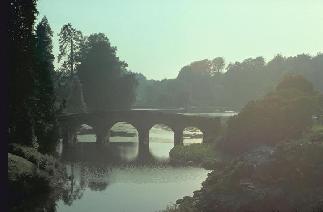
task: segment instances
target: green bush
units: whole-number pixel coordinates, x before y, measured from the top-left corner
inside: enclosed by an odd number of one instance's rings
[[[301,211],[308,211],[312,208],[323,208],[323,202],[321,202],[323,195],[323,168],[322,164],[323,158],[323,143],[313,143],[308,140],[297,140],[279,144],[275,147],[258,148],[248,152],[233,160],[222,169],[212,171],[206,180],[202,184],[202,189],[198,191],[194,192],[194,196],[188,201],[196,207],[198,211],[271,211],[275,209],[277,211],[291,211],[297,209]],[[181,208],[183,201],[179,201],[177,208]],[[186,199],[185,205],[189,205]]]
[[[54,169],[58,167],[58,163],[54,157],[49,155],[45,155],[38,152],[35,148],[23,146],[19,144],[9,144],[9,148],[8,151],[13,154],[17,155],[28,160],[29,161],[33,163],[39,168],[48,172],[51,173],[55,170]]]
[[[214,146],[211,144],[190,144],[192,145],[182,146],[176,146],[172,148],[169,154],[171,162],[177,164],[188,164],[200,165],[203,163],[209,163],[215,160],[215,155]]]
[[[50,180],[46,172],[38,170],[36,166],[31,162],[19,156],[8,153],[8,181],[11,192],[21,193],[29,195],[35,192],[48,192],[50,188],[49,184]]]
[[[290,139],[297,139],[301,137],[303,133],[307,131],[311,127],[312,121],[312,115],[320,112],[323,108],[323,96],[314,91],[310,83],[301,76],[287,76],[277,87],[275,91],[269,94],[260,100],[249,102],[241,111],[238,115],[231,118],[228,123],[228,126],[225,137],[219,147],[231,153],[240,153],[261,145],[274,145]]]
[[[54,204],[66,189],[65,186],[67,178],[65,167],[61,164],[53,157],[48,155],[44,155],[38,152],[36,149],[16,144],[10,144],[8,154],[8,164],[9,204],[10,211],[42,211],[46,208],[50,210],[56,206]]]
[[[308,139],[312,142],[319,142],[323,143],[323,125],[317,125],[313,126],[308,136]]]
[[[177,205],[176,204],[174,205],[170,205],[166,207],[166,209],[158,211],[159,212],[180,212],[180,211]]]
[[[198,212],[198,211],[194,205],[193,200],[193,198],[188,196],[185,196],[185,197],[176,201],[176,204],[167,206],[165,210],[159,211],[162,212]]]

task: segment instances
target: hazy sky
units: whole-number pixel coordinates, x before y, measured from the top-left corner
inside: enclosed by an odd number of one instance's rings
[[[307,53],[314,55],[323,51],[323,0],[93,0],[89,1],[83,0],[38,0],[39,19],[45,14],[55,34],[54,53],[58,53],[57,34],[63,25],[69,22],[86,35],[93,33],[102,32],[106,34],[113,46],[117,46],[119,57],[128,63],[130,70],[143,73],[149,79],[175,78],[180,68],[194,61],[208,58],[212,59],[218,56],[224,57],[227,62],[240,61],[249,57],[263,56],[268,60],[278,53],[288,56],[296,55],[300,53]]]

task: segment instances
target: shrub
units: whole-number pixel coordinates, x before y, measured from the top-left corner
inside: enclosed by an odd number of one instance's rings
[[[297,140],[286,143],[280,144],[275,147],[258,148],[248,152],[235,159],[220,170],[215,170],[211,172],[206,180],[202,184],[202,189],[194,192],[194,196],[188,201],[197,207],[197,211],[271,211],[274,209],[277,211],[290,211],[294,210],[305,211],[312,211],[312,208],[323,208],[323,204],[322,200],[323,196],[323,168],[322,164],[323,158],[323,143],[313,143],[303,140]],[[182,205],[182,201],[178,201],[179,209]],[[185,205],[189,205],[186,201]]]
[[[39,168],[44,170],[48,172],[53,172],[53,168],[54,169],[58,167],[58,163],[54,157],[49,155],[46,155],[42,154],[35,149],[31,147],[21,146],[23,145],[17,144],[9,144],[9,152],[13,154],[17,155],[28,160],[29,161],[33,163]]]
[[[323,97],[314,91],[309,82],[302,77],[298,76],[288,76],[278,85],[275,91],[269,94],[260,100],[250,102],[244,107],[240,113],[229,120],[226,134],[220,147],[227,151],[234,153],[240,153],[260,145],[272,145],[291,139],[298,139],[306,130],[310,128],[312,121],[312,115],[320,111],[323,107]]]
[[[190,144],[192,145],[182,146],[176,146],[172,148],[169,154],[171,162],[177,164],[183,164],[192,163],[196,165],[200,165],[202,163],[213,161],[215,160],[215,155],[214,146],[211,144]]]

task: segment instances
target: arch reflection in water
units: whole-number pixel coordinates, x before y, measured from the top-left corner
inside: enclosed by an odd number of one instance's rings
[[[172,129],[168,126],[164,124],[156,124],[150,129],[149,136],[150,143],[149,145],[150,153],[155,157],[161,160],[166,160],[169,158],[169,154],[170,150],[174,147],[174,133]]]
[[[93,127],[86,124],[82,124],[78,130],[77,129],[76,139],[77,137],[77,142],[96,142],[96,138],[95,134],[93,130]]]
[[[133,152],[137,150],[136,144],[132,143],[121,143],[112,142],[108,144],[104,145],[98,145],[97,143],[85,142],[81,142],[69,147],[63,147],[63,151],[61,156],[63,161],[70,162],[87,162],[97,164],[119,164],[131,161],[129,158],[133,155]],[[136,156],[132,159],[132,160],[136,160]],[[130,152],[130,156],[126,154]]]
[[[126,122],[117,122],[111,127],[110,132],[110,138],[109,140],[111,144],[115,144],[116,149],[117,147],[121,158],[128,161],[134,160],[138,155],[138,133],[136,128],[132,125]]]

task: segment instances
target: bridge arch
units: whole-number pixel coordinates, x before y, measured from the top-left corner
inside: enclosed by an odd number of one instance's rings
[[[135,125],[131,123],[126,121],[117,121],[112,123],[108,130],[109,130],[109,139],[108,141],[112,142],[117,141],[113,138],[116,137],[121,137],[125,138],[126,137],[131,137],[131,138],[135,137],[137,141],[138,139],[138,130]]]
[[[138,129],[131,122],[123,121],[115,121],[108,127],[109,135],[109,137],[108,142],[113,145],[113,144],[118,143],[116,147],[121,157],[122,158],[130,161],[134,159],[138,156],[138,148],[139,144],[138,139]]]
[[[153,156],[158,158],[161,159],[167,159],[169,156],[168,152],[173,148],[174,144],[174,130],[167,124],[162,123],[158,123],[153,125],[149,132],[149,148],[150,152]]]
[[[60,130],[62,135],[62,138],[63,146],[68,146],[73,145],[81,141],[82,142],[86,141],[86,138],[81,138],[79,137],[88,134],[94,134],[95,136],[95,132],[93,123],[87,120],[78,120],[76,121],[66,122],[60,126]],[[85,131],[88,130],[88,132]]]
[[[214,117],[208,117],[191,115],[187,115],[179,113],[172,113],[159,111],[139,110],[127,110],[125,111],[111,111],[75,114],[62,114],[59,119],[63,141],[71,141],[77,127],[84,123],[92,127],[96,135],[96,142],[99,144],[103,144],[109,141],[110,128],[117,122],[127,122],[133,125],[136,129],[138,133],[139,147],[139,151],[149,152],[149,130],[157,123],[167,124],[174,132],[174,145],[183,145],[183,131],[188,126],[198,127],[203,133],[203,142],[212,141],[221,128],[221,122],[220,118]]]
[[[203,143],[203,139],[204,135],[203,128],[197,126],[193,126],[193,125],[191,126],[186,126],[183,131],[183,143],[184,145],[188,145],[194,143]]]
[[[94,129],[94,127],[88,124],[83,123],[79,125],[76,131],[76,141],[79,142],[96,142],[95,134]]]

